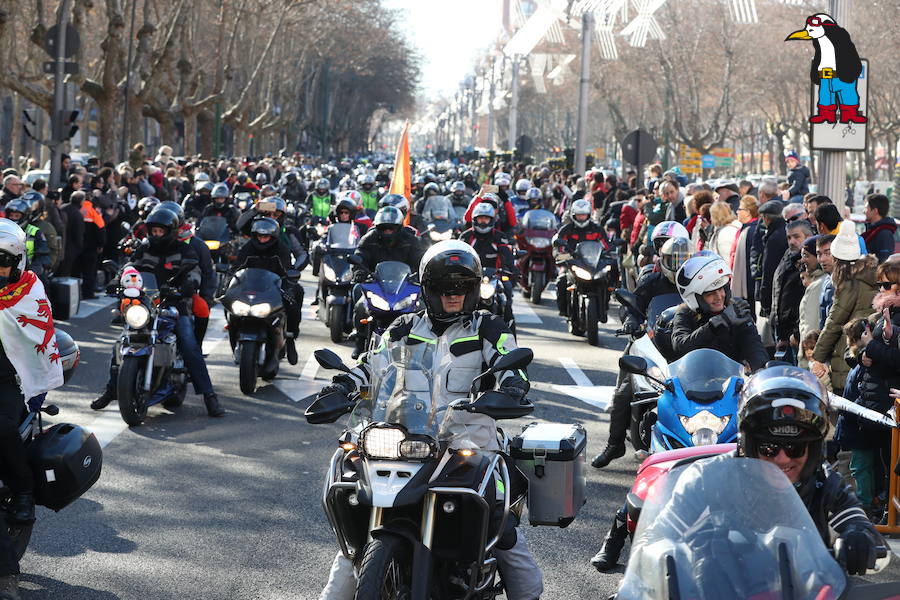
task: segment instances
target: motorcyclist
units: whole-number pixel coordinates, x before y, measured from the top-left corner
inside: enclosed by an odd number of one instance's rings
[[[306,254],[293,261],[291,248],[281,239],[282,227],[274,218],[262,216],[255,219],[250,226],[250,240],[240,248],[232,268],[233,272],[248,266],[269,270],[283,278],[281,292],[284,302],[286,318],[286,354],[290,365],[296,365],[298,358],[295,341],[299,333],[303,296],[303,288],[297,282],[287,279],[288,270],[301,270],[305,265]]]
[[[210,249],[204,241],[194,236],[194,230],[192,225],[186,221],[181,206],[172,201],[167,201],[160,204],[156,210],[163,208],[170,210],[176,214],[179,220],[177,239],[191,247],[198,257],[201,279],[199,288],[193,296],[192,301],[193,325],[197,342],[202,345],[208,325],[210,314],[210,310],[214,303],[218,280]]]
[[[675,278],[677,271],[691,255],[689,238],[684,237],[670,238],[662,247],[659,264],[660,270],[646,273],[640,278],[634,291],[640,313],[628,312],[622,327],[623,332],[633,335],[639,332],[643,321],[651,302],[654,298],[668,294],[679,294],[675,284]],[[609,437],[605,449],[593,459],[592,464],[595,468],[603,468],[613,460],[625,456],[625,437],[629,426],[631,402],[633,398],[632,376],[620,370],[612,400],[610,415]],[[629,354],[630,343],[624,353]]]
[[[516,226],[517,222],[515,209],[510,202],[498,194],[488,193],[476,197],[471,202],[464,215],[464,220],[467,224],[472,222],[472,213],[475,207],[484,202],[491,204],[497,212],[498,218],[498,223],[497,228],[506,235],[509,235]]]
[[[200,286],[199,258],[191,245],[178,241],[179,216],[169,208],[159,207],[147,217],[148,238],[135,252],[127,266],[133,266],[139,271],[153,272],[161,286],[165,282],[173,288],[173,293],[182,299],[177,306],[179,313],[175,328],[177,344],[191,379],[196,394],[202,394],[208,415],[212,417],[219,417],[225,414],[213,389],[200,344],[197,340],[191,318],[193,296]],[[118,366],[114,355],[110,368],[110,376],[104,392],[90,405],[93,410],[101,410],[117,397]],[[180,273],[175,281],[169,281]]]
[[[45,239],[47,244],[49,262],[48,273],[52,273],[58,266],[60,261],[61,239],[60,233],[50,221],[46,217],[46,200],[41,192],[30,191],[23,194],[22,199],[30,203],[30,224],[39,228]]]
[[[456,181],[451,184],[449,189],[451,202],[454,207],[463,209],[467,208],[470,201],[465,184],[461,181]]]
[[[433,345],[439,353],[445,347],[446,356],[434,356],[434,364],[449,363],[448,379],[441,405],[466,396],[472,384],[472,379],[481,369],[483,364],[492,364],[500,356],[515,348],[515,339],[501,318],[477,309],[482,271],[480,261],[473,248],[458,240],[438,242],[425,253],[418,268],[425,310],[400,317],[384,332],[388,339],[411,344],[426,342]],[[495,546],[494,550],[509,600],[533,600],[539,598],[543,590],[541,572],[526,545],[524,535],[517,531],[513,537],[511,533]],[[352,564],[339,552],[332,565],[328,582],[319,600],[341,600],[353,598],[355,587]],[[499,451],[496,423],[487,416],[460,412],[459,420],[465,425],[470,440],[486,451]],[[366,356],[350,373],[336,376],[330,385],[323,388],[321,395],[336,392],[349,395],[361,386],[368,385],[371,376]],[[529,382],[520,373],[505,371],[496,375],[496,387],[514,399],[523,400],[529,389]],[[492,383],[482,385],[482,391],[494,388]]]
[[[403,227],[415,236],[419,236],[421,230],[425,229],[424,221],[420,215],[413,214],[409,215],[409,202],[405,197],[400,194],[387,194],[379,200],[379,209],[389,206],[397,207],[401,212],[404,219],[404,224],[408,218],[408,224]]]
[[[440,186],[434,182],[430,182],[424,186],[421,197],[416,200],[414,204],[415,213],[421,215],[424,211],[425,205],[429,197],[440,195]]]
[[[554,251],[557,261],[564,261],[573,253],[580,242],[587,241],[598,241],[608,249],[608,245],[603,227],[591,219],[592,208],[590,201],[583,199],[579,199],[572,203],[570,209],[571,221],[561,227],[552,240]],[[568,316],[569,295],[567,281],[569,277],[568,270],[562,269],[556,283],[558,311],[561,316]]]
[[[329,215],[335,200],[334,194],[330,193],[330,184],[327,178],[323,177],[317,180],[315,188],[309,198],[310,212],[313,218],[324,221]]]
[[[26,524],[34,521],[34,477],[19,431],[19,426],[25,411],[26,397],[29,410],[39,410],[47,392],[63,384],[62,370],[58,362],[50,360],[51,351],[41,354],[34,351],[34,339],[17,322],[16,317],[10,315],[14,327],[4,328],[0,338],[0,441],[4,467],[2,475],[4,483],[11,491],[11,503],[0,512],[0,598],[18,598],[19,563],[8,532],[8,526]],[[34,274],[26,271],[26,235],[17,225],[6,219],[0,219],[0,290],[4,299],[5,311],[13,315],[17,313],[19,322],[28,317],[39,322],[48,321],[52,331],[52,319],[40,313],[42,304],[50,305],[43,287]]]
[[[508,241],[495,227],[496,223],[496,214],[493,206],[487,203],[481,203],[473,209],[473,222],[472,227],[460,233],[459,239],[473,247],[478,254],[482,265],[500,270],[508,275],[507,280],[502,282],[507,299],[506,306],[506,314],[502,316],[508,323],[512,321],[512,290],[513,282],[518,276],[518,271],[513,254]]]
[[[307,191],[303,182],[294,171],[290,171],[285,175],[284,184],[284,188],[281,195],[288,202],[301,203],[305,203],[307,198]]]
[[[26,236],[25,244],[28,263],[28,269],[32,271],[43,280],[50,275],[50,267],[51,263],[47,241],[39,228],[31,222],[31,202],[23,197],[9,201],[5,208],[6,218],[20,226]]]
[[[205,217],[214,216],[224,217],[228,224],[229,229],[234,233],[238,232],[237,222],[240,214],[236,207],[232,205],[227,185],[223,183],[218,183],[213,188],[211,194],[212,201],[203,209],[199,222]]]
[[[357,231],[357,239],[361,239],[368,229],[365,225],[355,222],[354,219],[358,211],[358,205],[352,200],[348,198],[342,198],[334,207],[334,209],[329,213],[328,220],[331,224],[345,223],[353,225]],[[318,276],[320,264],[326,250],[323,241],[314,246],[311,252],[312,272],[314,276]],[[318,305],[318,294],[317,297],[313,302],[313,306]],[[308,227],[303,231],[310,231]]]
[[[695,349],[707,348],[719,351],[735,361],[748,363],[752,371],[760,370],[769,358],[751,317],[749,304],[743,298],[732,298],[730,284],[732,273],[724,259],[713,253],[701,253],[687,260],[677,272],[675,282],[684,303],[677,310],[672,323],[672,342],[674,354],[680,357]]]
[[[544,195],[540,188],[532,187],[525,193],[525,198],[529,210],[544,209]]]
[[[479,187],[472,172],[468,170],[464,170],[462,174],[462,181],[465,185],[466,189],[473,193],[473,194],[478,192],[480,188]]]
[[[514,195],[511,199],[514,203],[516,208],[528,205],[526,196],[528,191],[532,186],[531,181],[527,179],[523,178],[516,181],[514,189]]]
[[[260,188],[252,181],[247,173],[242,171],[243,172],[238,173],[237,178],[231,193],[236,194],[245,192],[251,194],[251,197],[256,198]]]
[[[353,223],[359,231],[360,237],[366,233],[369,228],[366,224],[358,222],[358,217],[365,218],[366,214],[360,210],[360,203],[362,199],[360,192],[352,190],[344,193],[342,198],[337,203],[329,216],[329,223]]]
[[[353,267],[353,281],[358,284],[364,282],[382,261],[398,261],[407,264],[412,272],[417,271],[423,252],[421,240],[407,228],[403,226],[403,216],[399,209],[392,207],[383,207],[377,212],[374,221],[374,227],[363,236],[355,252],[362,260],[362,265]],[[362,300],[362,289],[357,285],[353,287],[352,295],[355,306],[354,311],[354,322],[358,323],[366,314],[365,304]],[[354,355],[358,356],[363,352],[366,340],[359,327],[355,339]]]
[[[194,185],[194,193],[185,198],[182,205],[186,218],[190,219],[200,217],[205,209],[213,200],[212,192],[214,191],[214,187],[212,183],[208,181],[197,181]],[[226,184],[217,184],[221,186]],[[225,188],[227,192],[227,186]]]
[[[359,187],[358,191],[361,196],[363,210],[367,213],[370,218],[373,218],[378,209],[378,192],[375,186],[375,177],[371,174],[359,175],[358,181]]]

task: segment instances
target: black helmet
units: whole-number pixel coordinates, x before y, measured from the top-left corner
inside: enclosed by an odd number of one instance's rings
[[[807,370],[792,366],[777,366],[762,370],[750,378],[742,391],[738,409],[739,451],[741,455],[757,458],[759,443],[770,442],[779,443],[808,442],[808,457],[799,478],[799,482],[807,482],[824,460],[824,440],[829,430],[828,409],[828,394],[823,385]]]
[[[155,197],[149,196],[141,199],[137,204],[139,219],[145,220],[152,211],[159,205],[160,201]]]
[[[166,201],[160,203],[158,207],[153,210],[167,209],[174,213],[178,219],[178,227],[185,222],[185,217],[184,212],[181,206],[177,203],[173,201]]]
[[[25,193],[21,198],[29,203],[31,214],[31,222],[39,221],[44,212],[45,206],[45,199],[43,194],[32,190]]]
[[[340,211],[344,210],[349,211],[351,221],[356,217],[357,209],[358,208],[355,202],[349,198],[344,197],[337,203],[334,209],[334,214],[337,215]]]
[[[375,215],[373,223],[376,229],[380,234],[384,241],[391,242],[398,234],[403,225],[404,216],[398,208],[391,206],[387,206],[378,210]],[[394,229],[393,233],[388,233],[387,229]]]
[[[423,296],[428,315],[434,321],[450,322],[473,313],[479,300],[482,269],[479,256],[471,246],[458,240],[447,240],[436,243],[425,254],[420,263],[419,272]],[[444,312],[441,295],[452,293],[465,296],[462,311],[452,314]]]
[[[166,247],[173,243],[176,239],[180,222],[178,215],[170,209],[161,205],[154,209],[146,219],[147,237],[151,250],[158,250]],[[162,236],[154,237],[150,231],[155,227],[163,228],[165,232]]]
[[[224,183],[218,183],[211,188],[211,195],[213,199],[220,198],[228,198],[230,194],[228,186]]]
[[[275,219],[268,217],[261,217],[254,220],[251,225],[251,238],[250,242],[255,250],[259,251],[263,251],[277,244],[280,230],[280,226]],[[264,243],[259,241],[258,236],[265,235],[270,236],[270,239]]]
[[[297,179],[297,173],[293,171],[289,171],[285,176],[286,183],[291,184],[293,184]]]
[[[30,223],[31,211],[31,203],[23,198],[17,198],[7,203],[5,209],[6,218],[16,223],[22,227]],[[12,213],[20,213],[17,218],[12,217]]]

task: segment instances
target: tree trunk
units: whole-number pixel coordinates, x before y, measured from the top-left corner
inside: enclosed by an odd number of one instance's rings
[[[198,112],[196,119],[197,121],[197,128],[199,132],[199,146],[197,150],[203,156],[208,158],[213,156],[214,147],[215,125],[215,119],[213,114],[206,110]]]
[[[98,155],[102,161],[115,160],[118,155],[121,132],[117,126],[119,122],[119,114],[117,100],[115,94],[97,101],[98,113]],[[129,135],[133,134],[133,130],[129,130]],[[129,147],[127,145],[126,154]]]
[[[10,152],[12,159],[12,166],[23,172],[22,166],[20,163],[21,157],[25,154],[23,146],[22,113],[22,98],[20,94],[13,92],[12,96],[13,98],[11,134],[11,143]],[[34,126],[29,124],[29,130],[33,130]]]
[[[191,156],[197,153],[197,112],[190,109],[186,109],[182,111],[182,115],[184,126],[184,156]]]
[[[126,153],[128,153],[134,145],[140,142],[147,143],[144,139],[143,116],[143,101],[138,95],[130,94],[126,101],[128,102],[128,117],[127,132],[128,138],[126,141]]]

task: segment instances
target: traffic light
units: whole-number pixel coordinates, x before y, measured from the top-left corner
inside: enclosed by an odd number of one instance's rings
[[[64,111],[60,111],[58,120],[59,126],[59,133],[58,137],[59,141],[63,141],[71,139],[79,129],[78,125],[76,123],[78,117],[81,111],[76,110],[66,110]]]
[[[29,124],[36,126],[37,124],[36,119],[32,116],[32,112],[36,109],[23,109],[22,113],[24,118],[23,127],[25,134],[30,138],[34,140],[37,139],[30,129]]]

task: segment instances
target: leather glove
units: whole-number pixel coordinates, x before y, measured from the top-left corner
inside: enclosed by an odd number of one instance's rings
[[[726,329],[743,323],[745,320],[739,317],[736,312],[733,303],[725,308],[722,312],[710,319],[710,323],[717,329]]]
[[[30,412],[39,412],[46,398],[46,392],[30,398],[27,402],[28,407]]]
[[[843,533],[835,543],[835,552],[837,561],[844,567],[849,575],[864,575],[867,569],[874,568],[876,560],[876,544],[869,532],[862,530],[853,530]]]
[[[507,382],[505,382],[499,389],[500,392],[507,395],[520,403],[524,401],[529,388],[528,383],[523,381]]]
[[[752,321],[752,315],[750,309],[749,303],[740,299],[732,300],[731,306],[733,307],[735,313],[739,319],[748,321]]]
[[[320,397],[332,393],[339,393],[345,396],[349,397],[356,387],[352,379],[345,375],[338,375],[333,378],[332,383],[323,387],[318,395]]]
[[[630,320],[626,320],[623,324],[622,329],[623,332],[630,335],[633,335],[637,333],[641,330],[641,326],[635,322]]]

